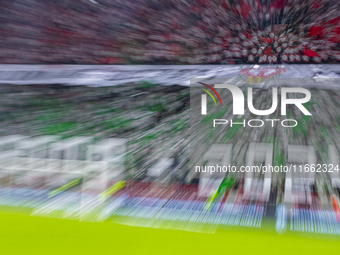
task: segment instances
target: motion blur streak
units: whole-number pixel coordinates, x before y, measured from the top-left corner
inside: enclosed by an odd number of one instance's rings
[[[226,100],[225,93],[217,91],[224,103],[215,105],[211,98],[207,117],[188,113],[201,108],[194,95],[198,94],[198,100],[202,91],[194,87],[158,85],[146,82],[134,82],[115,86],[97,87],[54,85],[16,85],[2,86],[1,108],[10,110],[3,113],[2,136],[0,142],[0,201],[1,209],[38,216],[74,219],[82,221],[106,221],[136,226],[178,229],[189,231],[214,233],[219,229],[227,227],[254,228],[270,227],[280,233],[297,231],[308,233],[340,235],[338,145],[340,140],[338,130],[330,127],[337,122],[337,114],[339,88],[335,84],[328,89],[321,89],[323,85],[308,87],[312,95],[311,100],[304,106],[313,114],[302,118],[298,108],[288,107],[287,113],[292,118],[298,119],[299,125],[293,128],[287,128],[277,125],[260,128],[237,126],[224,129],[217,125],[213,134],[205,136],[205,128],[212,129],[211,120],[217,113],[220,118],[233,119],[231,100]],[[238,171],[243,166],[274,166],[294,164],[295,172],[250,172]],[[254,87],[254,108],[267,110],[271,103],[271,91]],[[203,168],[213,165],[232,165],[236,171],[207,173],[194,171],[193,163]],[[327,165],[327,171],[313,171],[319,164],[324,168],[323,164]],[[285,79],[276,79],[276,85],[287,83]],[[242,79],[242,75],[238,80],[226,78],[232,83]],[[290,76],[289,68],[285,75]],[[262,71],[263,67],[255,69]]]
[[[16,0],[14,1],[0,1],[1,29],[1,45],[0,62],[10,64],[16,63],[31,64],[144,64],[150,63],[173,64],[194,64],[285,63],[338,63],[340,59],[339,44],[340,40],[339,9],[339,2],[334,0],[258,0],[254,1],[244,0],[239,1],[229,0],[127,0],[123,1],[111,0],[75,0]]]
[[[216,253],[221,251],[242,253],[289,252],[334,252],[340,233],[340,65],[340,1],[331,0],[45,0],[0,0],[0,238],[0,253],[13,255],[16,248],[25,249],[19,254],[28,254],[34,238],[39,239],[34,248],[45,254],[133,254]],[[230,88],[239,94],[233,98]]]

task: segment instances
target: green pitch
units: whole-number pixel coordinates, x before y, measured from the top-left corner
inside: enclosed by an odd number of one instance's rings
[[[97,223],[36,217],[19,214],[0,214],[0,245],[0,254],[7,255],[18,254],[22,255],[29,254],[92,254],[97,255],[108,254],[234,254],[331,254],[340,249],[339,239],[328,236],[322,237],[318,236],[310,237],[288,234],[280,235],[273,231],[261,230],[229,229],[217,230],[215,234],[196,233],[176,230],[154,229],[121,225],[109,222]]]

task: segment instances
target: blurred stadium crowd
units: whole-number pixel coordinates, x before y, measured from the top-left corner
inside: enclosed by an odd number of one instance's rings
[[[272,63],[338,63],[340,59],[340,27],[339,2],[335,0],[219,0],[77,0],[14,0],[0,2],[0,28],[2,51],[0,51],[0,62],[7,64],[121,64],[206,64]]]

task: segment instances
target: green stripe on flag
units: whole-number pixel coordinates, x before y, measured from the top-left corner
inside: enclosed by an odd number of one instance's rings
[[[116,183],[110,187],[109,188],[98,195],[98,199],[104,201],[109,197],[119,190],[125,186],[125,181],[120,181]]]
[[[50,192],[48,197],[50,198],[57,195],[58,194],[74,186],[78,185],[81,181],[80,177],[79,179],[74,180],[62,186],[61,187]]]

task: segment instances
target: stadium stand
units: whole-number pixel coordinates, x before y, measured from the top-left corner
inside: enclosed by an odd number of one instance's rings
[[[338,63],[340,59],[340,33],[339,2],[332,0],[317,1],[313,0],[258,0],[254,1],[244,0],[240,1],[230,0],[184,0],[180,1],[170,0],[130,0],[126,1],[100,0],[63,1],[47,0],[42,2],[37,0],[14,0],[0,3],[0,27],[2,50],[0,54],[0,61],[4,64],[233,64],[256,63],[260,64],[271,63]]]

